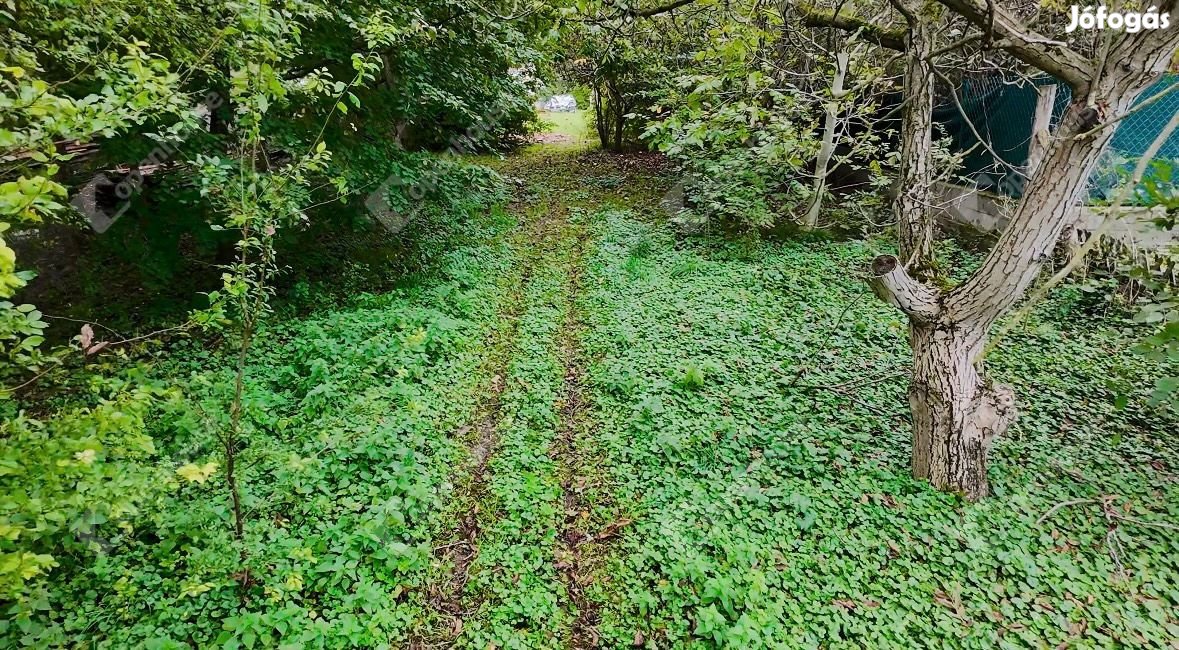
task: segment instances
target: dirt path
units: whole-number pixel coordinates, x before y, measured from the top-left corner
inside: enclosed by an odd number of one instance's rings
[[[437,617],[434,623],[423,628],[408,646],[412,648],[448,647],[461,634],[470,605],[464,597],[471,566],[478,556],[481,527],[481,504],[486,500],[489,464],[499,444],[498,431],[503,415],[502,397],[510,364],[514,353],[513,344],[519,332],[519,323],[524,307],[524,296],[539,258],[536,242],[551,239],[552,220],[525,214],[524,206],[517,206],[525,220],[511,240],[510,247],[518,256],[517,272],[503,280],[511,289],[503,307],[501,322],[489,344],[491,351],[482,373],[490,378],[484,398],[472,423],[458,430],[455,435],[467,438],[469,451],[467,462],[455,473],[456,479],[454,518],[456,522],[446,541],[434,549],[435,558],[445,569],[428,587],[428,605]]]
[[[518,270],[506,281],[511,288],[485,371],[492,379],[476,418],[459,433],[468,437],[468,461],[455,471],[454,526],[435,553],[439,569],[427,590],[431,618],[411,647],[498,647],[590,648],[599,647],[599,610],[586,590],[592,589],[612,540],[630,523],[618,517],[600,478],[586,375],[588,361],[581,346],[584,255],[593,245],[592,220],[605,205],[628,203],[626,178],[636,160],[604,157],[597,153],[545,152],[509,161],[505,173],[517,177],[520,201],[510,207],[520,224],[510,243]]]
[[[579,243],[577,257],[570,278],[571,290],[564,327],[561,356],[565,371],[560,413],[561,417],[560,434],[553,449],[553,456],[560,469],[563,498],[563,521],[554,558],[556,568],[560,571],[567,597],[563,606],[573,619],[566,640],[567,647],[578,649],[598,647],[600,638],[596,629],[600,619],[596,603],[586,596],[586,588],[593,577],[592,567],[593,545],[605,537],[590,532],[598,528],[589,496],[599,488],[592,462],[582,454],[592,427],[589,417],[588,397],[585,393],[585,357],[578,337],[583,326],[577,302],[581,287],[581,260],[586,242],[584,235]]]

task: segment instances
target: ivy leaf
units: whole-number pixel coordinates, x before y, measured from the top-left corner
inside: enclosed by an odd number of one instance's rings
[[[215,473],[218,468],[218,463],[214,462],[209,462],[202,465],[197,465],[193,463],[188,463],[180,467],[176,471],[177,474],[188,481],[194,483],[203,484]]]

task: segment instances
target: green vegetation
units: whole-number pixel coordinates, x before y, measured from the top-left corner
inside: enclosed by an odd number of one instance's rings
[[[428,283],[379,295],[354,295],[348,306],[261,330],[249,366],[244,400],[250,445],[238,457],[247,528],[243,545],[235,543],[226,524],[232,517],[218,476],[221,459],[208,419],[224,420],[234,374],[227,351],[207,351],[197,344],[178,344],[151,374],[180,387],[171,399],[129,410],[126,404],[106,402],[115,386],[94,387],[95,418],[119,406],[118,420],[110,425],[125,431],[134,413],[151,416],[136,449],[127,452],[88,431],[42,431],[45,443],[64,446],[42,451],[72,460],[57,472],[66,480],[128,498],[126,483],[137,481],[134,509],[117,500],[98,510],[90,505],[56,513],[67,550],[43,584],[45,596],[13,611],[3,630],[6,647],[73,645],[84,635],[108,647],[263,646],[370,647],[388,638],[408,637],[423,609],[419,588],[430,571],[431,543],[449,524],[443,517],[451,468],[464,456],[463,438],[452,436],[472,415],[471,407],[488,380],[478,372],[486,353],[478,343],[495,328],[511,262],[500,236],[513,222],[494,213],[466,243],[448,250]],[[5,477],[9,517],[19,484],[20,475]],[[7,467],[29,467],[15,454],[29,445],[6,447]]]
[[[1018,387],[1019,416],[990,449],[985,500],[914,477],[914,348],[921,322],[876,299],[867,261],[898,251],[883,205],[899,151],[875,126],[892,63],[855,41],[847,94],[826,86],[834,52],[785,39],[800,7],[702,1],[647,6],[629,2],[525,3],[280,0],[202,3],[54,0],[0,6],[0,625],[0,647],[116,649],[582,648],[1175,647],[1179,644],[1179,329],[1172,252],[1143,262],[1114,256],[1003,322],[980,382]],[[951,291],[974,278],[988,252],[948,236],[936,241],[937,291]],[[1174,226],[1173,168],[1161,161],[1136,200],[1162,206],[1162,224]],[[571,87],[588,111],[533,114],[536,91]],[[813,182],[811,163],[827,149],[832,179]],[[955,159],[938,143],[934,163],[952,175]],[[843,120],[824,145],[821,122]]]
[[[600,214],[596,248],[589,257],[592,315],[587,336],[600,452],[632,528],[615,550],[592,594],[602,605],[605,646],[621,648],[639,635],[658,648],[702,640],[720,647],[973,647],[1057,645],[1068,642],[1133,645],[1174,638],[1178,547],[1173,529],[1158,527],[1179,515],[1179,493],[1172,479],[1175,417],[1148,410],[1149,390],[1135,390],[1125,408],[1117,409],[1106,379],[1122,375],[1142,387],[1158,368],[1128,350],[1133,341],[1120,323],[1088,316],[1075,288],[1061,294],[995,356],[996,376],[1029,388],[1028,405],[1011,436],[999,444],[991,477],[996,498],[973,507],[909,477],[903,379],[907,356],[904,321],[874,299],[857,275],[871,249],[863,243],[762,244],[750,251],[710,242],[676,247],[666,229],[620,210]],[[1139,521],[1117,526],[1110,542],[1103,496],[1116,495],[1105,506]],[[638,246],[650,249],[635,273],[630,263]],[[1038,523],[1056,504],[1091,499],[1057,510]]]
[[[45,453],[71,459],[57,474],[95,486],[85,494],[107,508],[79,507],[63,554],[44,569],[43,597],[9,616],[4,645],[50,647],[89,639],[104,647],[369,647],[452,640],[462,647],[559,647],[591,633],[606,647],[709,645],[728,647],[915,645],[922,638],[957,647],[1022,646],[1082,639],[1099,644],[1132,644],[1175,637],[1179,546],[1167,523],[1179,516],[1173,471],[1175,414],[1146,408],[1149,390],[1134,387],[1118,406],[1111,376],[1141,388],[1158,366],[1128,350],[1136,331],[1117,316],[1099,316],[1078,288],[1063,290],[996,354],[997,373],[1031,388],[1026,415],[997,450],[994,499],[972,506],[908,477],[903,382],[906,349],[901,318],[871,298],[856,274],[875,242],[726,243],[716,239],[676,241],[656,203],[670,181],[641,160],[541,150],[502,165],[501,174],[526,181],[510,213],[476,210],[409,285],[260,329],[243,400],[250,444],[239,456],[247,535],[235,544],[210,419],[224,419],[232,385],[231,350],[208,350],[196,341],[174,344],[150,371],[134,402],[111,402],[119,378],[93,387],[91,420],[117,407],[121,431],[134,422],[140,447],[116,448],[100,435],[42,430]]]
[[[579,109],[575,111],[561,112],[553,112],[543,111],[538,113],[538,118],[545,127],[545,132],[540,136],[542,141],[547,144],[584,148],[590,144],[594,138],[589,122],[594,118],[589,111]]]

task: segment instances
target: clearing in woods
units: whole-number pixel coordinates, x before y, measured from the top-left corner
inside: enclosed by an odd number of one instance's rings
[[[676,195],[676,177],[658,154],[613,155],[579,146],[575,116],[560,127],[575,135],[541,142],[493,164],[514,190],[506,204],[473,212],[433,266],[395,287],[267,325],[245,369],[251,421],[258,423],[244,482],[248,561],[260,570],[223,579],[231,553],[222,483],[199,476],[168,489],[155,530],[184,532],[126,535],[83,570],[54,574],[55,623],[2,630],[34,643],[91,629],[109,647],[246,647],[371,647],[446,648],[921,647],[1068,646],[1081,638],[1116,645],[1149,645],[1179,638],[1171,603],[1179,602],[1179,535],[1150,521],[1176,520],[1179,504],[1173,416],[1145,406],[1141,390],[1120,410],[1107,383],[1115,375],[1149,387],[1156,363],[1130,350],[1137,334],[1073,286],[1058,291],[987,360],[997,378],[1023,387],[1022,417],[993,453],[993,498],[973,505],[910,477],[906,325],[897,311],[872,298],[862,276],[865,261],[890,248],[887,238],[841,241],[816,236],[754,241],[708,233],[677,233],[663,197]],[[218,408],[218,386],[232,385],[221,351],[193,345],[178,348],[158,371],[185,377],[190,403],[154,425],[169,454],[192,456],[192,421]],[[948,243],[943,258],[962,275],[978,258]],[[112,587],[98,599],[94,580]]]
[[[997,635],[1030,643],[1065,643],[1095,624],[1111,639],[1148,639],[1167,618],[1159,609],[1175,564],[1146,549],[1174,543],[1162,530],[1145,526],[1122,534],[1122,557],[1111,556],[1098,511],[1063,509],[1043,523],[1036,520],[1059,501],[1118,490],[1175,503],[1176,488],[1163,466],[1135,463],[1133,449],[1170,453],[1148,434],[1174,426],[1090,401],[1085,421],[1067,415],[1112,365],[1148,367],[1119,345],[1116,330],[1095,321],[1084,332],[1067,324],[1068,296],[1043,307],[1036,324],[995,357],[997,371],[1038,387],[1016,433],[998,449],[994,481],[999,498],[971,507],[908,476],[903,372],[907,353],[904,325],[894,311],[870,298],[859,274],[875,242],[725,243],[718,239],[676,237],[660,199],[675,183],[657,156],[610,156],[544,137],[541,144],[495,165],[520,189],[509,209],[518,226],[507,238],[514,266],[484,372],[488,387],[475,417],[458,431],[468,440],[467,461],[456,468],[455,489],[424,592],[428,594],[413,645],[500,648],[676,647],[697,642],[732,648],[868,644],[883,637],[896,644],[938,643],[982,647]],[[1057,579],[1068,585],[1069,614],[1046,604],[1059,596]],[[1118,564],[1142,567],[1136,578],[1118,578]],[[1086,363],[1062,369],[1055,359],[1083,357]],[[1146,597],[1125,599],[1127,579]],[[1076,460],[1064,467],[1060,445]],[[963,267],[973,257],[958,250]]]
[[[1179,648],[1179,313],[1174,279],[1179,257],[1105,242],[1070,275],[1051,242],[1079,236],[1072,204],[1175,224],[1179,115],[1175,29],[1146,29],[1157,7],[1138,15],[1143,29],[1065,32],[1067,5],[970,0],[811,3],[672,0],[277,2],[4,1],[0,17],[0,649],[175,650],[538,650],[880,648]],[[965,180],[1011,193],[1009,229],[999,238],[939,231],[933,196]]]

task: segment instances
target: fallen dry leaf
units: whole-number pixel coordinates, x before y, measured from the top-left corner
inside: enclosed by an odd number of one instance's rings
[[[594,538],[598,541],[603,541],[617,536],[621,529],[633,523],[633,520],[629,519],[621,519],[606,525]]]

